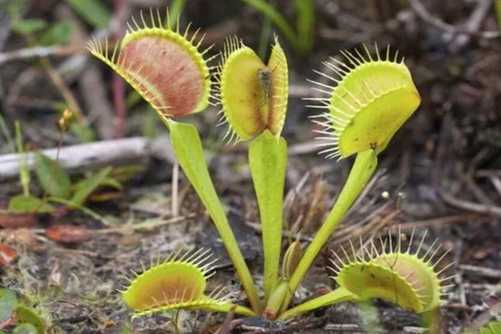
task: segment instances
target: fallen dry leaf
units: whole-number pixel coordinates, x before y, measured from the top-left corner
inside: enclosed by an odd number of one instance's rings
[[[32,227],[37,224],[37,216],[34,214],[26,214],[4,213],[0,213],[0,226],[6,228],[15,228]]]
[[[9,265],[11,263],[15,260],[17,256],[17,252],[11,247],[6,244],[0,243],[0,267],[3,266]]]
[[[47,237],[52,240],[63,243],[77,243],[89,240],[93,235],[92,231],[84,227],[74,225],[64,224],[62,225],[57,225],[49,227],[46,231]]]

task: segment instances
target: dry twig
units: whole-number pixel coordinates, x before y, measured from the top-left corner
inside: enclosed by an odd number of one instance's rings
[[[419,18],[438,29],[443,31],[455,38],[450,48],[454,51],[457,51],[468,43],[471,37],[474,36],[485,39],[490,39],[500,37],[500,31],[487,31],[479,32],[480,27],[483,20],[489,11],[491,4],[491,0],[480,0],[475,10],[474,10],[465,24],[461,26],[455,26],[445,22],[439,18],[432,15],[421,2],[420,0],[409,0],[410,5]]]
[[[455,197],[449,193],[443,190],[439,192],[443,200],[448,204],[455,207],[463,210],[470,211],[482,214],[492,215],[501,218],[501,207],[491,205],[481,204],[476,203],[460,199]]]
[[[51,56],[63,56],[75,54],[80,53],[84,53],[85,51],[84,47],[68,46],[50,46],[46,47],[35,47],[19,49],[14,51],[0,53],[0,65],[13,61],[28,60],[35,58],[45,58]]]
[[[496,279],[500,279],[501,277],[501,270],[490,268],[483,267],[470,265],[460,265],[459,268],[466,273],[484,277]]]
[[[175,161],[168,137],[163,137],[153,140],[141,137],[105,141],[62,147],[59,153],[59,162],[63,168],[70,170],[78,170],[87,169],[113,164],[129,162],[138,162],[138,160],[152,156],[173,162]],[[9,154],[0,156],[0,180],[4,180],[18,176],[21,158],[21,154]],[[53,148],[51,149],[43,150],[42,153],[55,160],[58,149]],[[28,153],[26,159],[28,168],[33,168],[35,158],[34,153]]]

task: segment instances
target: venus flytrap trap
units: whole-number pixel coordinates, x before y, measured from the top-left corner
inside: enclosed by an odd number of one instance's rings
[[[443,265],[444,260],[448,253],[448,249],[440,254],[441,246],[435,241],[428,250],[424,251],[423,246],[427,233],[423,233],[420,242],[415,242],[415,230],[411,234],[408,244],[404,250],[402,247],[402,235],[399,230],[397,243],[394,248],[390,232],[388,236],[389,243],[380,237],[376,240],[370,238],[367,242],[360,239],[357,247],[350,240],[350,250],[341,247],[341,255],[333,251],[330,270],[336,274],[332,277],[339,287],[333,291],[299,305],[286,311],[280,315],[280,319],[287,319],[315,309],[345,301],[360,302],[377,298],[385,300],[413,312],[425,315],[438,309],[449,286],[444,284],[454,276],[444,276],[451,264]]]
[[[213,96],[221,110],[222,123],[229,123],[225,139],[229,142],[249,141],[249,166],[259,209],[262,233],[264,262],[262,301],[230,226],[222,203],[216,192],[208,170],[199,133],[194,125],[174,121],[175,117],[193,114],[206,108],[211,97],[210,66],[205,58],[207,51],[199,51],[201,40],[196,41],[198,30],[191,35],[187,29],[181,34],[178,23],[174,29],[170,21],[165,28],[158,13],[150,12],[151,28],[142,14],[139,25],[135,20],[123,40],[110,53],[107,43],[92,41],[90,51],[128,81],[158,113],[169,131],[174,152],[187,178],[193,186],[214,223],[232,261],[248,298],[250,308],[234,304],[219,290],[206,295],[207,280],[213,272],[208,252],[202,250],[175,254],[137,275],[123,293],[123,298],[136,315],[145,315],[168,310],[193,309],[221,312],[233,312],[246,316],[260,315],[270,319],[290,319],[311,310],[345,301],[361,302],[377,298],[384,299],[416,313],[426,314],[438,309],[445,287],[436,266],[444,259],[445,254],[435,259],[439,249],[433,246],[425,254],[421,254],[424,236],[415,252],[409,247],[403,252],[400,238],[396,247],[373,241],[355,246],[351,243],[351,256],[343,249],[344,259],[334,253],[333,268],[338,288],[324,295],[289,308],[295,292],[319,253],[371,178],[377,166],[378,156],[386,147],[396,132],[418,107],[420,98],[409,71],[397,54],[391,56],[389,48],[382,57],[377,48],[374,57],[365,46],[365,55],[356,49],[355,54],[343,51],[344,62],[334,58],[324,64],[335,74],[316,72],[330,83],[314,82],[325,97],[309,99],[317,103],[312,107],[326,110],[313,121],[321,126],[322,152],[329,158],[343,159],[355,155],[355,160],[347,179],[329,214],[310,244],[304,249],[298,240],[291,243],[281,261],[283,220],[283,203],[287,157],[287,143],[281,135],[286,115],[288,95],[288,66],[285,54],[276,37],[267,65],[237,37],[231,37],[225,43],[220,64],[216,69],[217,93]]]
[[[270,58],[266,66],[255,52],[236,37],[231,37],[226,40],[221,58],[221,63],[218,67],[216,80],[217,84],[216,100],[220,106],[221,124],[228,123],[228,128],[225,137],[230,143],[253,139],[267,130],[276,137],[280,137],[286,115],[288,95],[288,66],[285,54],[276,37],[272,48]]]
[[[200,30],[195,31],[188,40],[190,25],[181,34],[178,22],[173,29],[170,19],[165,29],[159,13],[151,10],[149,17],[149,25],[142,12],[140,18],[140,24],[134,17],[128,27],[128,31],[124,38],[114,46],[111,54],[108,43],[94,40],[89,45],[89,49],[92,54],[112,68],[115,72],[124,78],[161,116],[169,118],[191,114],[204,110],[208,106],[211,87],[211,82],[209,78],[209,68],[207,64],[210,60],[203,59],[211,47],[199,52],[203,37],[196,40]]]
[[[309,80],[316,85],[315,89],[326,97],[306,99],[320,103],[309,107],[326,109],[326,112],[319,114],[314,122],[323,127],[320,132],[323,146],[328,147],[319,153],[325,153],[327,158],[335,158],[342,159],[367,150],[373,150],[379,153],[384,150],[395,133],[420,105],[420,96],[414,84],[410,73],[403,60],[398,61],[398,51],[392,57],[389,46],[382,57],[376,45],[376,58],[372,56],[369,50],[364,45],[365,57],[356,49],[356,56],[346,51],[341,52],[345,58],[344,62],[334,58],[323,64],[335,74],[332,76],[319,71],[314,71],[335,86],[315,81]]]
[[[232,311],[236,313],[248,316],[254,315],[253,311],[243,306],[235,305],[230,302],[230,295],[226,293],[224,287],[217,288],[209,294],[205,294],[207,281],[214,273],[213,266],[216,262],[208,250],[200,249],[196,251],[188,251],[173,253],[164,260],[154,265],[149,269],[145,270],[131,281],[126,290],[122,292],[123,298],[127,305],[135,312],[134,316],[140,316],[160,312],[180,309],[201,310],[221,312],[227,312]]]

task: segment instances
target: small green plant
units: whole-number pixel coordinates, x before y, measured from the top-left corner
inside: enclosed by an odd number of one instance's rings
[[[461,333],[465,334],[477,334],[475,333],[484,334],[501,334],[501,321],[492,320],[486,324],[479,328],[478,328],[481,324],[467,328]]]
[[[180,165],[209,213],[233,263],[249,301],[250,308],[233,304],[229,298],[220,298],[218,293],[205,295],[206,281],[211,272],[212,264],[206,252],[198,251],[174,255],[133,278],[123,294],[123,298],[136,315],[175,309],[200,309],[225,312],[232,311],[246,316],[261,315],[271,319],[288,319],[317,308],[345,301],[363,301],[375,298],[382,298],[418,313],[434,312],[440,305],[444,286],[435,267],[445,255],[435,260],[439,248],[433,247],[422,255],[423,237],[416,251],[402,250],[400,238],[397,247],[378,247],[374,241],[362,244],[343,260],[337,254],[333,263],[337,290],[290,308],[293,295],[317,256],[372,176],[376,168],[378,155],[384,150],[396,132],[418,107],[420,98],[409,71],[396,54],[391,57],[389,47],[383,57],[376,48],[375,56],[365,47],[365,56],[356,49],[355,54],[343,52],[345,63],[335,58],[325,64],[334,74],[316,72],[333,83],[315,82],[326,97],[312,99],[315,107],[326,110],[314,120],[325,129],[320,130],[327,156],[341,159],[356,155],[352,169],[331,211],[311,243],[304,249],[299,241],[292,242],[284,254],[281,267],[283,216],[283,199],[287,158],[287,142],[281,135],[287,109],[288,87],[288,66],[286,56],[276,38],[267,65],[237,37],[227,39],[216,74],[217,92],[214,97],[229,128],[226,136],[230,142],[249,141],[249,165],[260,213],[264,256],[264,282],[262,299],[229,225],[223,205],[216,192],[207,167],[198,130],[195,126],[178,122],[173,118],[202,111],[209,102],[211,82],[206,50],[198,51],[202,41],[196,41],[198,30],[191,34],[188,30],[181,32],[178,25],[163,27],[160,14],[150,11],[149,21],[141,14],[141,25],[134,21],[125,38],[110,51],[107,43],[93,41],[89,46],[90,52],[103,61],[130,83],[156,111],[169,130],[173,148]]]
[[[12,333],[27,333],[42,334],[46,333],[47,325],[46,320],[41,315],[39,311],[29,305],[22,299],[18,298],[14,292],[8,289],[0,288],[0,323],[4,326],[10,326],[14,327]]]
[[[43,196],[37,196],[32,193],[30,187],[32,180],[27,164],[28,155],[24,146],[20,123],[16,123],[16,144],[17,150],[20,155],[20,182],[22,189],[22,194],[10,197],[6,213],[10,215],[26,215],[50,213],[56,213],[58,208],[53,204],[61,204],[68,209],[79,209],[93,216],[99,217],[84,206],[90,196],[102,187],[109,187],[118,190],[122,188],[121,183],[112,176],[113,171],[111,167],[106,167],[95,173],[90,173],[78,181],[74,182],[71,180],[70,176],[60,165],[58,161],[38,152],[32,154],[36,178],[43,191]],[[71,113],[65,111],[60,119],[58,123],[61,131],[67,131],[70,126]]]
[[[501,332],[501,321],[491,321],[485,326],[480,329],[480,334],[500,334]]]
[[[90,196],[101,187],[105,186],[120,190],[122,186],[112,175],[112,167],[106,167],[95,173],[90,174],[86,177],[76,182],[72,183],[70,177],[59,164],[58,162],[40,153],[35,153],[35,173],[39,183],[45,194],[42,198],[35,196],[28,191],[16,196],[10,198],[7,212],[14,214],[23,214],[54,213],[57,208],[51,204],[62,204],[68,208],[79,209],[90,212],[84,205]]]

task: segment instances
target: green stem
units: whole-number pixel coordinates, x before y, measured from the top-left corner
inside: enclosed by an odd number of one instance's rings
[[[340,194],[327,218],[306,250],[296,269],[291,277],[289,285],[289,292],[282,307],[282,311],[287,308],[295,291],[314,261],[318,254],[348,211],[374,173],[377,165],[377,156],[374,150],[369,150],[358,154],[348,177],[342,189]]]
[[[273,291],[273,292],[267,300],[267,303],[263,314],[266,319],[272,319],[270,320],[276,319],[276,317],[281,308],[285,296],[288,290],[288,281],[282,280],[277,286]]]
[[[96,212],[86,207],[82,204],[78,204],[70,200],[62,198],[54,197],[48,197],[43,199],[45,201],[62,204],[71,209],[77,209],[105,225],[106,226],[112,226],[113,224],[104,217],[100,215]]]
[[[440,308],[436,308],[432,309],[423,313],[422,316],[423,323],[423,327],[427,328],[429,333],[432,334],[437,334],[441,333],[441,317]]]
[[[292,318],[315,309],[331,305],[342,302],[349,301],[354,301],[358,300],[358,296],[352,293],[348,290],[344,288],[340,287],[335,290],[316,298],[312,299],[293,308],[281,314],[278,319],[280,320],[284,320]]]
[[[0,131],[5,139],[8,147],[9,147],[10,151],[14,153],[16,150],[15,140],[13,138],[10,132],[6,122],[2,115],[0,115]]]
[[[225,211],[221,202],[216,192],[209,173],[200,138],[197,128],[190,124],[178,123],[168,119],[162,118],[164,122],[170,130],[171,137],[171,141],[175,155],[186,176],[194,188],[208,212],[223,242],[235,268],[246,293],[252,308],[258,314],[261,310],[261,306],[251,274],[238,245],[237,241],[227,219]]]
[[[256,313],[248,308],[247,308],[243,306],[230,303],[225,303],[223,304],[211,304],[204,306],[200,307],[200,309],[203,309],[210,312],[217,312],[226,313],[233,312],[233,313],[242,315],[248,317],[255,317]]]
[[[173,319],[172,320],[173,327],[174,329],[174,333],[176,334],[180,334],[179,325],[179,315],[181,311],[180,309],[179,309],[175,311],[175,315]]]
[[[283,212],[283,199],[287,159],[287,142],[282,138],[277,138],[268,131],[265,132],[252,141],[249,148],[249,164],[257,199],[260,213],[264,255],[264,285],[265,299],[269,299],[268,298],[278,282],[278,277],[282,238]]]

